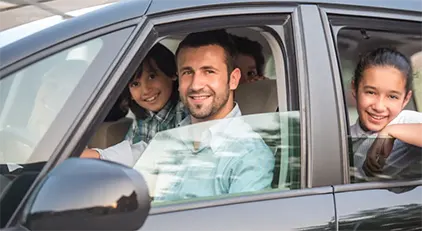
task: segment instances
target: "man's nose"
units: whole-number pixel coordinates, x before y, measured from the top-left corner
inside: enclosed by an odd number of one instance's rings
[[[199,90],[203,88],[204,88],[205,84],[205,78],[202,74],[198,73],[195,73],[192,77],[191,85],[190,88],[195,91]]]

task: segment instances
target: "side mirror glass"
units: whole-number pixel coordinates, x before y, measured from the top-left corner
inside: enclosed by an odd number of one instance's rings
[[[130,168],[111,162],[89,159],[70,158],[59,165],[48,174],[31,196],[24,211],[22,225],[30,230],[137,230],[142,226],[148,215],[150,208],[150,199],[146,183],[140,173]]]

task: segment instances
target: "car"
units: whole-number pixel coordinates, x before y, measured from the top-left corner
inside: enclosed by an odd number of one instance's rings
[[[305,0],[212,0],[193,1],[129,0],[115,3],[65,21],[16,40],[0,48],[0,184],[1,228],[5,230],[418,230],[422,225],[422,180],[420,175],[402,179],[376,179],[366,182],[355,181],[352,161],[349,126],[356,121],[356,109],[350,97],[350,81],[353,69],[361,54],[378,46],[393,46],[411,58],[416,71],[414,89],[416,93],[408,106],[409,110],[422,111],[421,89],[422,7],[419,0],[387,1]],[[160,42],[174,52],[180,42],[188,33],[223,28],[232,33],[258,41],[264,48],[266,80],[242,85],[236,91],[236,99],[242,111],[242,119],[258,133],[273,152],[275,160],[274,178],[270,189],[257,191],[162,202],[152,201],[147,177],[138,169],[103,160],[78,158],[86,147],[108,147],[122,140],[132,120],[130,115],[111,121],[105,120],[144,57],[155,43]],[[176,135],[183,127],[165,131]],[[164,140],[164,145],[171,146],[171,142]]]

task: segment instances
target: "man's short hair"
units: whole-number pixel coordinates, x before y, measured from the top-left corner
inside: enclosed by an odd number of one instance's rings
[[[236,67],[235,60],[237,53],[236,47],[233,41],[231,36],[223,29],[213,30],[208,31],[191,33],[185,37],[179,45],[176,51],[176,60],[181,49],[186,48],[196,48],[204,46],[212,45],[216,45],[222,47],[225,52],[225,60],[227,68],[228,76]]]

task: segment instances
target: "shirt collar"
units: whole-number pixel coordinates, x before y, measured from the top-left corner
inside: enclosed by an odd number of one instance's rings
[[[377,133],[370,131],[366,131],[361,127],[359,119],[359,117],[356,122],[351,128],[351,133],[352,137],[368,137],[373,135]]]
[[[235,105],[231,112],[222,119],[217,120],[213,121],[207,121],[210,123],[210,127],[203,132],[201,136],[201,144],[199,150],[192,150],[195,152],[201,151],[204,147],[209,146],[214,152],[226,142],[227,142],[227,136],[224,135],[232,131],[233,128],[230,128],[230,125],[234,118],[240,117],[242,115],[239,107],[236,102]],[[191,124],[191,120],[190,116],[188,116],[177,125],[179,126],[185,126]]]
[[[173,110],[176,108],[178,101],[179,100],[174,100],[170,99],[161,110],[156,113],[149,111],[149,113],[150,117],[155,119],[159,122],[161,122],[166,121],[168,117],[172,114]]]

